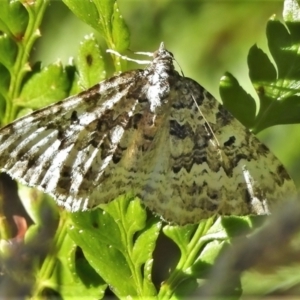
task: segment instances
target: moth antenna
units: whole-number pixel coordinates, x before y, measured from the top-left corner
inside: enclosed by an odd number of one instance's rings
[[[121,55],[120,53],[116,51],[111,49],[107,49],[106,51],[107,53],[111,53],[121,58],[121,59],[134,62],[138,64],[150,64],[151,62],[152,61],[144,60],[139,60],[130,58],[126,56]]]
[[[202,112],[195,99],[193,93],[192,95],[192,99],[193,99],[196,106],[199,112],[205,121],[216,143],[216,148],[217,148],[220,155],[221,161],[223,161],[222,154],[220,149],[220,147],[221,149],[220,144],[215,134],[214,133],[214,132],[209,123]]]
[[[153,52],[133,52],[134,54],[141,55],[150,56],[148,57],[153,57]]]
[[[180,72],[182,76],[182,77],[186,77],[185,76],[181,67],[178,61],[174,58],[173,57],[173,61],[175,61],[178,66],[180,70]]]

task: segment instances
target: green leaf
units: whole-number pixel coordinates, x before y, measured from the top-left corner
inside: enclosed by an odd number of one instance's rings
[[[299,75],[300,71],[298,70],[297,65],[298,64],[294,65],[294,63],[300,60],[297,57],[297,52],[298,46],[293,44],[293,39],[291,35],[288,31],[286,27],[278,20],[275,19],[268,22],[267,27],[267,34],[269,49],[273,58],[274,58],[277,67],[278,73],[278,79],[294,79],[295,75]],[[283,82],[278,82],[281,84]]]
[[[163,299],[167,298],[182,299],[184,295],[188,295],[200,285],[201,285],[206,278],[216,259],[223,247],[233,238],[242,234],[249,233],[252,228],[252,220],[248,217],[219,217],[215,222],[212,219],[204,220],[198,225],[174,226],[165,226],[162,231],[177,244],[180,250],[181,254],[180,260],[167,280],[163,284],[159,293],[159,298]],[[232,289],[239,288],[234,285]]]
[[[26,29],[28,22],[28,14],[25,8],[19,1],[0,0],[0,12],[1,10],[0,19],[0,30],[11,36],[11,35],[17,38],[21,39]]]
[[[122,216],[124,216],[122,222],[126,229],[126,238],[133,239],[134,234],[138,231],[144,228],[147,217],[146,213],[144,209],[140,204],[139,200],[131,201],[129,200],[133,199],[129,195],[127,198],[121,197],[119,201],[114,201],[109,205],[105,205],[101,208],[109,213],[111,217],[117,220]]]
[[[242,124],[248,128],[252,128],[254,124],[255,120],[256,109],[256,105],[255,101],[252,96],[245,91],[239,84],[233,75],[229,73],[227,73],[221,78],[219,91],[224,105]]]
[[[107,287],[99,275],[93,270],[84,257],[80,254],[80,250],[67,233],[68,217],[68,213],[62,212],[59,224],[54,237],[52,238],[51,242],[52,249],[49,251],[40,268],[36,269],[36,283],[33,289],[33,298],[38,299],[42,297],[49,296],[55,291],[58,294],[64,299],[70,299],[79,298],[81,299],[102,298]],[[47,228],[44,223],[44,230],[47,234]],[[51,226],[51,223],[47,224],[47,226]],[[49,221],[48,219],[43,221]]]
[[[191,239],[195,232],[196,227],[197,225],[176,226],[174,226],[168,225],[170,226],[165,226],[163,229],[164,234],[174,241],[177,245],[179,248],[181,252],[181,256],[184,256],[184,260],[188,254],[188,245]]]
[[[146,212],[141,206],[140,201],[129,196],[120,197],[108,204],[103,206],[104,211],[98,209],[91,212],[79,213],[75,213],[71,215],[74,227],[68,230],[75,243],[81,247],[85,256],[90,264],[103,279],[109,284],[116,295],[121,298],[128,295],[149,297],[155,295],[156,291],[151,279],[152,259],[152,255],[161,225],[157,220],[151,219],[146,222]]]
[[[57,291],[63,299],[72,299],[80,297],[80,299],[102,298],[107,287],[101,278],[93,269],[84,258],[79,256],[76,260],[76,252],[77,248],[75,244],[68,234],[64,238],[63,242],[55,255],[55,267],[51,276],[44,285],[44,288],[48,287]]]
[[[255,227],[261,226],[261,222],[256,221],[256,220],[260,219],[264,220],[264,216],[258,216],[252,217],[255,219],[253,220],[251,217],[247,216],[233,216],[227,217],[229,216],[223,216],[221,222],[222,226],[226,232],[227,236],[231,239],[241,235],[245,235],[250,233],[253,229]],[[255,220],[256,222],[256,226],[254,222]]]
[[[213,240],[212,241],[207,243],[202,250],[200,255],[192,266],[191,269],[191,274],[193,274],[193,277],[199,278],[206,279],[209,272],[220,252],[223,248],[226,241]]]
[[[285,1],[285,16],[286,24],[282,24],[279,20],[271,19],[267,25],[267,34],[269,49],[275,64],[271,63],[270,59],[262,50],[255,46],[250,49],[248,57],[249,75],[258,97],[259,101],[259,111],[255,116],[255,104],[254,99],[241,88],[235,78],[231,75],[227,74],[222,79],[220,86],[220,93],[225,106],[247,127],[252,129],[256,133],[268,127],[280,124],[291,124],[300,122],[300,83],[299,79],[300,75],[300,23],[297,16],[300,15],[299,8],[294,1]]]
[[[266,80],[267,81],[272,81],[276,80],[277,74],[276,70],[274,66],[270,61],[267,55],[260,49],[255,45],[251,47],[251,48],[248,55],[249,75],[251,80],[254,82],[258,82]]]
[[[56,63],[42,69],[41,72],[36,73],[31,76],[24,85],[24,86],[21,92],[20,98],[13,103],[21,107],[36,109],[49,105],[57,101],[65,98],[68,94],[69,89],[71,84],[66,69],[62,67],[61,63]]]
[[[83,21],[95,29],[103,35],[107,40],[111,31],[111,19],[113,12],[113,5],[115,0],[88,1],[66,0],[62,0],[76,16]]]
[[[114,4],[113,22],[112,26],[112,30],[113,40],[115,45],[115,49],[116,49],[121,52],[128,49],[129,48],[130,38],[130,34],[127,26],[120,12],[116,1]]]
[[[106,77],[106,70],[105,65],[101,51],[98,43],[93,35],[85,36],[85,41],[81,42],[78,55],[76,58],[76,63],[79,75],[78,84],[86,89],[105,79]]]
[[[63,0],[64,2],[72,11],[77,17],[94,28],[103,36],[107,43],[109,47],[120,51],[127,49],[129,45],[129,32],[124,20],[120,14],[118,8],[117,4],[115,0],[101,0],[87,1],[67,0]]]
[[[87,1],[67,0],[62,0],[76,16],[81,20],[89,25],[94,28],[101,33],[104,34],[104,30],[103,25],[99,16],[99,13],[95,4],[95,1]]]
[[[198,225],[174,226],[165,226],[163,229],[164,234],[174,241],[179,248],[181,253],[180,260],[172,273],[162,286],[158,295],[160,299],[166,299],[171,297],[172,295],[183,292],[181,285],[184,283],[191,287],[196,287],[196,282],[197,274],[194,273],[193,266],[201,253],[201,249],[203,249],[204,245],[213,240],[218,239],[223,240],[227,237],[225,233],[221,228],[219,219],[211,226],[214,221],[212,217],[210,219],[201,221]],[[186,291],[191,292],[188,288]]]
[[[11,69],[13,66],[15,62],[17,54],[18,49],[16,44],[7,36],[6,35],[2,35],[1,37],[0,35],[0,63],[4,65],[7,69]]]
[[[10,75],[8,69],[1,64],[0,65],[0,79],[1,77],[0,84],[0,94],[3,94],[1,95],[6,96],[8,91],[10,80]],[[4,104],[5,102],[4,100],[4,102],[0,104],[0,106]],[[1,107],[1,112],[3,108],[4,107]]]
[[[76,213],[70,216],[74,224],[69,231],[71,238],[82,248],[84,255],[90,264],[94,269],[107,283],[111,285],[117,294],[127,293],[126,294],[135,295],[135,290],[132,280],[130,270],[123,255],[121,255],[118,242],[121,240],[117,226],[113,221],[108,214],[104,214],[99,210],[95,210],[95,211],[83,213]],[[126,282],[119,278],[127,278]]]

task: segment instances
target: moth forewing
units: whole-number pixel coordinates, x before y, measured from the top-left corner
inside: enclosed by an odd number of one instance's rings
[[[161,44],[159,49],[153,54],[153,60],[146,69],[129,71],[103,81],[89,89],[24,117],[0,129],[0,168],[21,182],[38,188],[52,195],[60,205],[71,211],[84,210],[111,201],[121,194],[131,192],[140,197],[144,205],[168,221],[180,224],[196,223],[215,214],[228,215],[268,214],[277,203],[284,201],[284,197],[295,193],[295,186],[279,160],[201,86],[193,80],[182,76],[175,70],[173,63],[173,55]]]

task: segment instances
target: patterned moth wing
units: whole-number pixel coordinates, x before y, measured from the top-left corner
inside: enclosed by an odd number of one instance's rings
[[[243,126],[212,96],[194,80],[179,75],[174,68],[172,54],[165,49],[163,43],[153,55],[153,60],[145,70],[133,70],[108,79],[79,94],[28,115],[2,128],[0,132],[0,168],[21,182],[38,188],[54,197],[58,204],[71,211],[84,210],[109,202],[121,194],[129,192],[140,197],[146,206],[168,221],[180,224],[195,223],[214,214],[229,215],[267,214],[285,196],[295,192],[295,187],[281,163],[262,143]]]

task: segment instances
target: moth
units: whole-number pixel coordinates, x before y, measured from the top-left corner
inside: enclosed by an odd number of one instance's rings
[[[159,49],[153,53],[153,59],[146,69],[128,71],[103,81],[89,89],[19,119],[0,130],[0,168],[22,183],[39,189],[53,196],[58,204],[70,211],[86,210],[111,201],[120,195],[129,192],[139,197],[144,205],[167,221],[179,224],[196,223],[213,215],[230,215],[269,214],[275,205],[283,201],[285,196],[295,192],[295,186],[280,161],[248,130],[238,121],[208,92],[194,80],[180,75],[175,69],[173,64],[174,56],[161,44]]]

